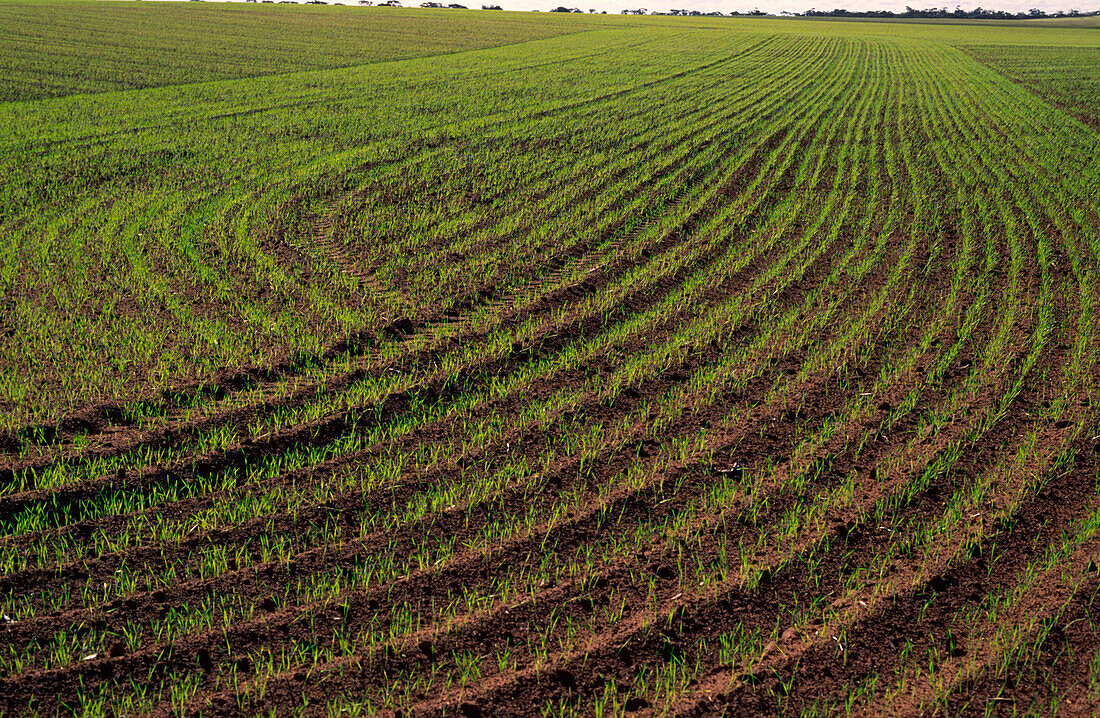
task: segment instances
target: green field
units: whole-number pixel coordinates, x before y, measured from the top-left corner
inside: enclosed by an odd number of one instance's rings
[[[511,12],[490,22],[472,13],[390,9],[244,6],[221,3],[199,3],[182,6],[159,3],[103,2],[83,0],[26,1],[0,4],[0,101],[8,101],[306,71],[466,51],[592,29],[594,19],[579,23],[566,15],[535,16]]]
[[[1095,128],[1100,130],[1100,45],[1070,47],[1048,46],[980,46],[967,49],[975,58],[997,69],[1007,76],[1025,85],[1035,93]]]
[[[0,709],[2,715],[759,715],[1093,714],[1100,708],[1100,410],[1100,30],[1088,22],[1003,25],[601,16],[217,4],[15,2],[0,5],[0,286]]]

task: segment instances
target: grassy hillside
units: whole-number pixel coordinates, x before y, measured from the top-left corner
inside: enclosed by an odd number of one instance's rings
[[[523,16],[549,33],[582,26],[586,32],[397,61],[0,104],[0,713],[15,715],[624,715],[895,715],[1096,712],[1100,707],[1100,393],[1100,134],[967,52],[1011,57],[1030,45],[1077,63],[1094,30],[677,18],[555,18]],[[516,21],[477,14],[485,38]]]

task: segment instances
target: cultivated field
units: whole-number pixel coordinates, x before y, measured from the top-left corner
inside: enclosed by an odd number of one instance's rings
[[[1093,28],[670,18],[319,8],[19,2],[0,5],[0,53],[7,76],[0,119],[0,705],[3,715],[716,715],[1093,714],[1100,706],[1100,396],[1100,30]],[[74,28],[100,27],[103,42],[82,45]],[[239,45],[218,40],[220,22],[238,28]],[[199,39],[174,46],[176,27]]]

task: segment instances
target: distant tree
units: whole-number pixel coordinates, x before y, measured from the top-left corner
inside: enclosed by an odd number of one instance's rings
[[[482,5],[481,8],[483,10],[502,10],[501,6],[497,5]]]
[[[443,8],[442,3],[436,2],[424,2],[420,4],[420,8]]]
[[[883,10],[852,11],[838,7],[830,11],[817,10],[812,8],[803,14],[808,17],[835,17],[914,18],[947,19],[945,18],[970,19],[1012,20],[1051,17],[1063,17],[1066,13],[1058,12],[1050,14],[1034,7],[1026,13],[1022,12],[1012,13],[1001,10],[991,10],[977,7],[967,12],[958,6],[951,12],[946,7],[938,8],[917,9],[906,5],[905,12],[899,13]]]
[[[358,0],[358,4],[362,6],[370,6],[373,4],[373,0]]]
[[[469,9],[465,6],[460,4],[454,3],[452,3],[447,6],[450,9]]]

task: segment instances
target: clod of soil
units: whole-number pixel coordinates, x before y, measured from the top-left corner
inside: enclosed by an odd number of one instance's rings
[[[461,704],[459,708],[459,714],[465,718],[481,718],[485,715],[483,711],[477,704],[466,702]]]
[[[214,664],[212,660],[211,655],[208,649],[202,648],[197,651],[196,656],[196,660],[201,669],[206,673],[211,673],[214,669]]]
[[[575,675],[570,671],[563,669],[559,669],[555,671],[555,676],[558,682],[565,688],[569,690],[576,690],[577,686],[577,681]]]
[[[650,570],[654,575],[663,580],[671,580],[677,577],[677,572],[672,568],[666,565],[655,565],[650,565]]]

